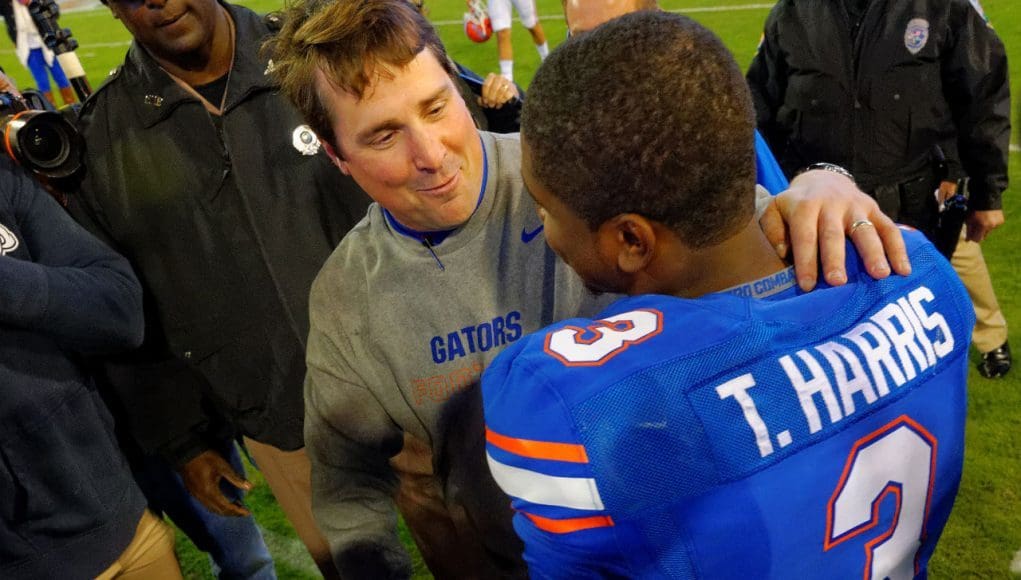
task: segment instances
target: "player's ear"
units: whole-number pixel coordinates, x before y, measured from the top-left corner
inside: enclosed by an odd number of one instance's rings
[[[617,267],[625,274],[636,274],[645,269],[653,259],[656,245],[656,233],[651,223],[645,218],[636,214],[621,214],[609,220],[602,226],[611,228],[611,232],[616,250]]]

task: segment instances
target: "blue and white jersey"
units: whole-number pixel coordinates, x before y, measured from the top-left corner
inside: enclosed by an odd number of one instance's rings
[[[967,295],[950,266],[919,233],[904,232],[914,270],[911,276],[872,281],[849,248],[849,285],[803,293],[794,288],[757,301],[739,291],[715,294],[692,300],[653,295],[621,299],[597,318],[568,320],[514,343],[483,374],[488,460],[495,479],[512,498],[515,529],[525,542],[525,557],[534,578],[622,577],[633,578],[854,578],[899,580],[921,577],[950,512],[961,475],[966,404],[966,356],[975,315]]]

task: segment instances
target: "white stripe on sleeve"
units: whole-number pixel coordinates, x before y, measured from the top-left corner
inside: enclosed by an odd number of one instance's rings
[[[488,463],[495,480],[506,494],[537,504],[563,507],[582,510],[603,510],[604,508],[594,479],[590,478],[560,477],[547,475],[533,471],[507,465],[496,460],[487,452]]]

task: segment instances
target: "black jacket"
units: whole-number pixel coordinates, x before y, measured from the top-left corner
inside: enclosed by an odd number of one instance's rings
[[[479,129],[495,133],[515,133],[520,132],[520,116],[524,101],[525,93],[521,86],[516,86],[520,97],[513,99],[497,109],[481,107],[478,100],[481,96],[485,79],[463,65],[452,61],[455,71],[454,79],[459,91]]]
[[[84,105],[80,124],[87,144],[85,181],[70,205],[77,217],[108,240],[132,262],[146,290],[147,325],[146,344],[131,360],[111,367],[111,379],[131,413],[135,435],[146,451],[158,451],[179,465],[208,447],[208,434],[220,412],[243,434],[288,451],[302,447],[304,351],[308,330],[308,293],[315,275],[340,239],[364,214],[370,200],[333,166],[322,151],[307,155],[299,151],[303,123],[295,109],[279,95],[267,74],[268,61],[258,55],[260,44],[271,31],[264,20],[246,8],[225,4],[236,25],[235,61],[228,80],[224,114],[215,120],[195,97],[177,85],[137,43],[131,45],[125,63]]]
[[[879,185],[899,183],[931,170],[933,145],[956,137],[963,170],[972,178],[972,209],[985,210],[1001,208],[1001,194],[1007,185],[1007,159],[1010,129],[1008,73],[1004,45],[968,0],[870,0],[857,33],[853,35],[844,2],[833,0],[779,0],[768,17],[761,46],[747,74],[756,107],[759,127],[788,175],[815,161],[835,162],[850,169],[866,192]]]
[[[136,347],[142,339],[141,289],[127,262],[75,224],[49,195],[4,156],[0,156],[0,305],[0,578],[92,578],[111,565],[132,539],[146,503],[113,439],[111,419],[97,394],[94,383],[80,355],[99,354]]]

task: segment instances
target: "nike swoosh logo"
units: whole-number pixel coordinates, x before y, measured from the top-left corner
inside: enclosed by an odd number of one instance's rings
[[[521,241],[526,244],[530,242],[543,231],[544,226],[540,225],[539,227],[531,231],[525,230],[527,229],[522,229],[521,236]]]

